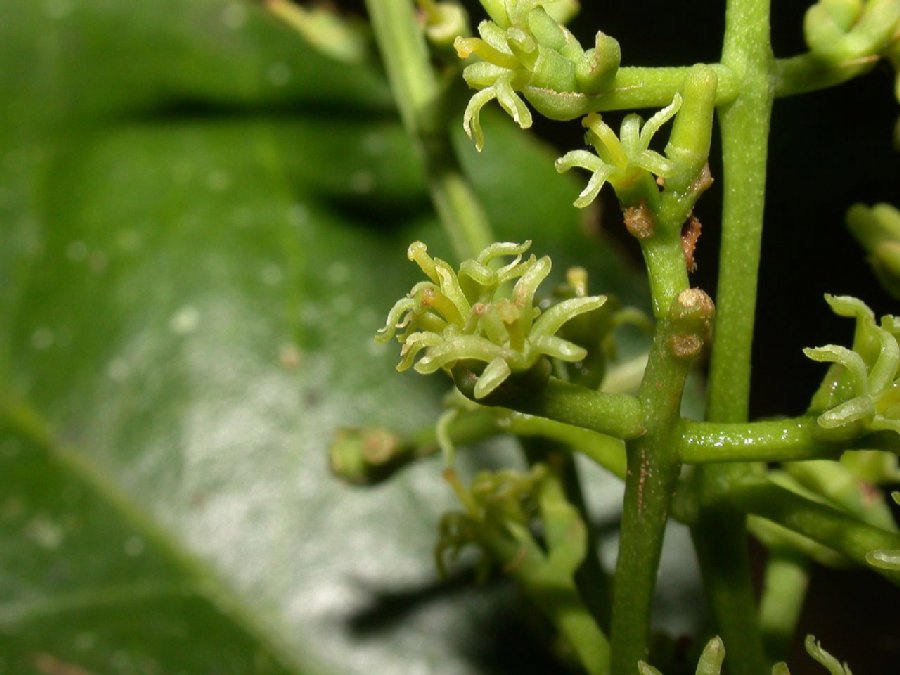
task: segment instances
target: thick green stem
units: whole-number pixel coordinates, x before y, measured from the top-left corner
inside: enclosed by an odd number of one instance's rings
[[[463,175],[449,139],[443,96],[434,74],[422,31],[416,20],[412,0],[367,0],[367,6],[378,45],[404,126],[417,144],[424,161],[431,197],[459,260],[473,258],[494,240],[487,218],[470,184]]]
[[[645,417],[647,434],[627,444],[628,462],[619,551],[614,582],[611,631],[612,673],[634,672],[640,659],[646,659],[650,624],[650,611],[669,506],[680,468],[673,436],[678,418],[684,383],[693,355],[686,355],[679,349],[680,341],[690,330],[697,339],[697,352],[703,344],[695,330],[699,313],[708,319],[712,309],[710,300],[702,292],[685,290],[678,297],[667,315],[660,321],[639,395]],[[702,303],[692,302],[698,293],[706,300]],[[680,311],[687,306],[692,309],[687,318]]]
[[[784,462],[814,459],[836,459],[843,451],[861,448],[893,450],[896,446],[896,435],[891,432],[880,432],[866,435],[856,439],[830,440],[821,438],[821,430],[814,416],[803,416],[795,418],[771,421],[735,423],[699,422],[687,420],[681,422],[678,440],[681,461],[690,464],[737,462]]]
[[[708,420],[716,422],[743,422],[747,420],[750,383],[750,362],[763,217],[768,134],[772,100],[771,74],[773,65],[769,33],[769,0],[730,0],[727,5],[722,61],[740,81],[740,93],[735,101],[720,108],[724,178],[722,237],[717,295],[717,316],[709,379]],[[751,582],[746,543],[746,516],[726,508],[704,507],[692,531],[702,572],[718,630],[729,651],[732,674],[755,675],[768,669],[758,628],[754,590]],[[746,466],[737,463],[700,468],[701,505],[734,480],[747,472]]]

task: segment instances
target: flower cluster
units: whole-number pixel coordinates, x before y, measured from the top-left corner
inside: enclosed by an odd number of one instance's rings
[[[562,301],[541,312],[534,302],[535,291],[551,271],[550,257],[521,259],[531,244],[495,243],[483,250],[476,259],[463,261],[457,274],[445,261],[429,256],[425,244],[415,241],[408,249],[408,258],[416,262],[429,280],[418,283],[390,311],[386,324],[376,339],[386,343],[394,334],[402,345],[398,370],[405,370],[413,366],[417,372],[427,375],[443,368],[449,372],[457,363],[485,364],[474,386],[474,398],[484,398],[504,382],[512,373],[528,371],[545,356],[575,363],[585,358],[587,351],[581,346],[556,336],[557,331],[572,318],[597,309],[605,303],[605,296],[577,297]],[[501,267],[501,258],[514,257]]]
[[[438,569],[442,576],[446,576],[446,561],[454,559],[468,544],[480,547],[483,553],[479,567],[479,576],[485,576],[491,566],[494,553],[498,553],[506,547],[496,545],[506,538],[519,545],[523,542],[531,543],[530,529],[532,521],[539,514],[535,493],[538,485],[546,475],[546,468],[538,463],[528,473],[521,473],[513,470],[481,471],[475,477],[470,488],[466,489],[452,470],[445,471],[445,475],[465,508],[465,512],[449,512],[442,517],[439,527],[439,539],[434,551]]]
[[[619,136],[604,122],[599,114],[593,113],[586,116],[582,123],[588,130],[585,135],[585,141],[594,148],[596,154],[583,150],[570,151],[556,161],[557,172],[565,172],[577,166],[593,173],[590,180],[575,202],[576,207],[585,207],[593,201],[604,184],[609,181],[618,192],[625,190],[634,185],[643,177],[651,174],[665,179],[674,168],[673,162],[649,147],[652,139],[659,129],[677,113],[681,105],[681,96],[676,94],[672,103],[655,114],[642,125],[642,118],[636,114],[629,114],[623,119]]]
[[[620,49],[617,41],[601,32],[597,32],[594,48],[585,50],[571,32],[561,24],[574,13],[577,3],[541,0],[481,0],[491,19],[483,21],[478,26],[479,37],[457,37],[454,44],[459,58],[466,59],[474,55],[479,59],[465,68],[463,76],[468,85],[479,91],[471,98],[464,115],[464,128],[481,151],[484,141],[479,115],[485,104],[495,99],[521,128],[528,128],[532,122],[531,112],[517,92],[521,92],[540,113],[552,119],[574,119],[585,112],[577,104],[573,105],[573,94],[596,94],[608,88],[620,63]]]
[[[900,318],[889,315],[883,317],[880,324],[876,323],[873,312],[860,300],[847,296],[825,296],[836,315],[856,319],[856,329],[852,349],[836,345],[804,349],[805,355],[815,361],[833,364],[812,400],[811,411],[820,412],[817,422],[821,428],[838,435],[851,436],[870,431],[892,431],[900,433],[900,346],[897,339],[900,334]]]

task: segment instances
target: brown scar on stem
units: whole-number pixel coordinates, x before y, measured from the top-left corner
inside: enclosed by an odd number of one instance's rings
[[[649,474],[649,458],[646,452],[642,452],[641,456],[638,481],[637,504],[638,516],[642,515],[645,482]]]
[[[641,201],[640,205],[633,207],[627,207],[623,209],[624,220],[626,228],[631,235],[640,240],[644,240],[654,235],[655,229],[655,219],[645,202]]]
[[[697,264],[694,255],[695,248],[702,232],[702,223],[692,212],[683,226],[681,236],[681,245],[687,270],[690,274],[697,270]]]

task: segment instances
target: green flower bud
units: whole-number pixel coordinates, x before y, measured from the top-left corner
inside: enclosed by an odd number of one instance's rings
[[[419,0],[425,19],[425,33],[429,42],[441,51],[446,51],[453,47],[456,37],[469,35],[471,31],[467,12],[463,6],[454,2],[435,2],[431,0]]]
[[[335,475],[350,483],[362,485],[377,483],[392,475],[394,471],[408,461],[414,453],[414,449],[408,444],[404,444],[399,436],[389,430],[381,428],[361,429],[340,429],[329,447],[329,458],[331,469]]]
[[[621,62],[621,49],[618,41],[602,32],[597,32],[595,39],[595,47],[587,51],[578,62],[576,70],[576,77],[579,91],[593,94],[602,92],[610,87]]]
[[[847,224],[849,229],[869,255],[868,260],[881,284],[894,297],[900,299],[900,211],[891,205],[882,203],[869,207],[859,204],[852,206],[847,215]]]
[[[666,188],[679,192],[686,191],[696,180],[706,165],[709,154],[717,84],[716,74],[710,66],[698,65],[692,68],[686,77],[681,91],[683,103],[674,120],[671,135],[664,154],[673,164],[671,175],[666,178]]]
[[[526,128],[532,124],[531,114],[518,94],[522,93],[538,112],[552,119],[573,119],[583,114],[589,107],[586,94],[598,94],[611,86],[620,60],[620,50],[617,42],[601,33],[597,35],[595,47],[587,53],[571,32],[562,25],[561,17],[566,18],[578,4],[571,1],[541,2],[537,0],[491,0],[483,3],[492,20],[481,22],[478,27],[479,38],[456,38],[454,45],[460,58],[477,57],[480,61],[469,64],[462,74],[468,85],[479,91],[471,98],[464,115],[464,128],[481,151],[484,141],[479,119],[480,111],[486,103],[495,99],[520,127]]]

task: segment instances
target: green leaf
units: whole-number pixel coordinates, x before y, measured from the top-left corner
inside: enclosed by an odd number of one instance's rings
[[[408,431],[433,422],[444,386],[393,369],[395,354],[371,341],[387,309],[416,277],[404,254],[416,237],[449,251],[430,209],[419,161],[399,128],[377,69],[348,68],[317,54],[254,3],[217,0],[123,3],[110,0],[7,0],[0,4],[0,286],[0,672],[149,673],[510,672],[516,656],[498,651],[493,620],[510,600],[507,586],[440,585],[430,557],[440,513],[453,502],[434,461],[411,468],[389,487],[365,492],[339,484],[326,471],[326,445],[339,426],[377,423]],[[569,204],[578,188],[554,172],[551,153],[500,125],[474,172],[502,238],[535,238],[535,249],[588,265],[597,291],[616,291],[631,301],[644,301],[643,285],[600,245],[586,244]]]

